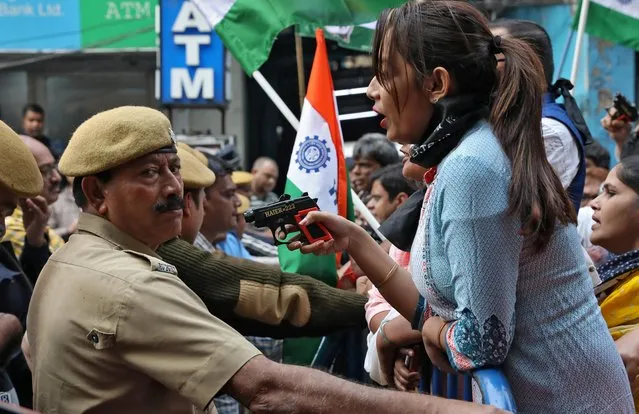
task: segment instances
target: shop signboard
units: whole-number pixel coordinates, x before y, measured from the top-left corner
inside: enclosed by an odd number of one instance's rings
[[[78,0],[0,0],[0,51],[42,51],[78,49],[81,45],[81,35]]]
[[[160,94],[162,103],[166,105],[220,105],[225,103],[225,51],[221,40],[212,30],[206,19],[192,1],[186,0],[160,0]]]
[[[155,15],[158,0],[80,0],[81,47],[87,49],[153,48],[156,46]]]

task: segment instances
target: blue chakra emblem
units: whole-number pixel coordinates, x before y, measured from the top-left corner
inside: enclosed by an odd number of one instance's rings
[[[302,141],[296,154],[295,164],[297,162],[299,170],[304,170],[308,173],[315,172],[319,172],[320,168],[326,168],[330,159],[330,148],[328,148],[326,140],[320,140],[316,134],[315,136],[308,136]]]

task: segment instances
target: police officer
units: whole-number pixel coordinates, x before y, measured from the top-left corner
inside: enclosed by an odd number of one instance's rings
[[[155,251],[160,244],[178,235],[181,227],[183,186],[174,138],[168,119],[158,111],[141,107],[120,107],[95,115],[77,128],[60,160],[61,173],[74,177],[88,203],[79,220],[79,233],[72,236],[67,244],[52,255],[37,282],[28,315],[29,337],[33,367],[35,408],[40,412],[81,413],[189,413],[193,405],[205,410],[214,395],[223,389],[254,411],[283,412],[323,412],[376,413],[478,410],[484,412],[484,407],[412,394],[378,390],[347,382],[312,369],[277,364],[268,360],[231,328],[210,314],[200,299],[177,277],[175,267],[161,260]]]
[[[206,165],[206,159],[204,155],[183,143],[178,143],[177,153],[181,163],[181,174],[184,186],[184,204],[182,224],[182,229],[180,235],[180,239],[193,243],[202,224],[204,217],[204,212],[203,201],[205,196],[204,189],[210,186],[215,182],[216,176]],[[204,157],[203,161],[199,156]]]
[[[48,246],[33,246],[27,242],[20,258],[15,256],[10,242],[0,243],[0,401],[19,402],[18,398],[25,406],[30,406],[31,392],[30,376],[18,346],[24,329],[29,301],[31,296],[31,284],[21,265],[24,259],[32,268],[26,271],[32,276],[39,271],[49,257]],[[16,133],[0,120],[0,193],[0,240],[5,232],[5,218],[10,216],[17,207],[19,202],[27,209],[34,209],[38,208],[31,199],[28,203],[25,198],[38,196],[43,186],[43,180],[35,159],[28,148]]]

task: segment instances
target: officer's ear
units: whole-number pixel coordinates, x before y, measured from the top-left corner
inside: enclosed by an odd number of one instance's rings
[[[184,203],[183,214],[183,218],[187,218],[191,216],[192,215],[192,211],[191,209],[195,207],[196,209],[196,204],[191,193],[192,192],[186,191],[185,190],[183,199]]]
[[[95,176],[88,176],[83,178],[81,185],[87,200],[87,205],[93,210],[101,215],[107,215],[107,206],[105,200],[104,183]]]

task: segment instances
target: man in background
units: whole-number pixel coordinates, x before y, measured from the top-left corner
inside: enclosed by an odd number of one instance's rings
[[[353,189],[365,203],[367,200],[368,192],[370,189],[370,175],[377,170],[388,165],[400,162],[400,158],[399,153],[394,144],[387,140],[383,134],[375,133],[368,133],[359,138],[354,147],[353,152],[354,165],[350,173],[351,183]]]
[[[22,135],[22,139],[33,155],[43,179],[44,185],[40,194],[46,203],[46,208],[42,206],[36,207],[28,206],[26,211],[19,207],[15,209],[12,215],[5,220],[6,234],[3,241],[10,241],[17,257],[21,257],[26,237],[32,245],[38,246],[47,244],[52,253],[65,243],[62,238],[47,226],[50,214],[48,206],[52,205],[58,198],[60,191],[61,176],[57,169],[57,164],[50,150],[41,142],[31,137]],[[29,222],[30,226],[25,226],[25,221]]]
[[[400,162],[396,164],[392,164],[377,170],[370,175],[371,187],[370,195],[367,207],[381,224],[401,205],[416,191],[417,187],[416,183],[405,178],[402,173],[403,166]]]
[[[251,171],[253,178],[251,185],[252,192],[250,200],[251,202],[251,208],[258,208],[278,201],[278,196],[273,191],[279,177],[279,171],[277,163],[273,159],[266,157],[259,157],[254,163]]]
[[[42,106],[36,103],[29,103],[23,108],[22,115],[23,115],[22,122],[22,127],[23,133],[39,141],[53,152],[50,139],[44,134],[45,118],[45,112]]]
[[[210,252],[217,249],[216,245],[226,239],[228,232],[237,226],[237,209],[241,204],[239,199],[236,195],[236,186],[232,179],[232,172],[225,162],[217,157],[211,155],[207,155],[209,169],[213,171],[216,177],[214,184],[206,188],[204,192],[205,196],[203,205],[204,209],[204,219],[200,231],[196,237],[194,245],[202,250]]]

